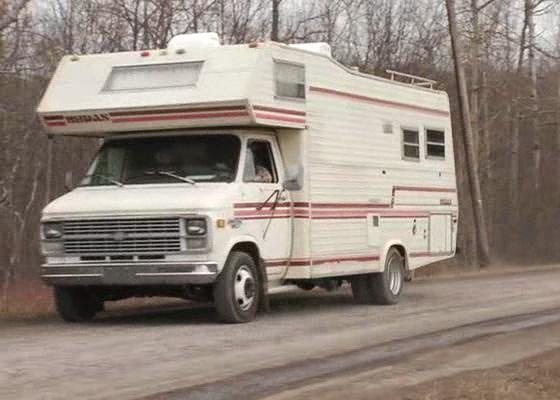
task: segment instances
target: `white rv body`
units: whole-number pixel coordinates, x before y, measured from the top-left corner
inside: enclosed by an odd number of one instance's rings
[[[189,252],[182,242],[180,251],[161,254],[163,258],[145,263],[133,251],[126,262],[112,262],[111,255],[103,253],[95,262],[84,261],[79,253],[47,252],[42,274],[50,284],[210,284],[218,277],[231,250],[251,243],[257,251],[270,287],[288,282],[357,275],[383,271],[388,250],[395,247],[403,255],[408,271],[455,255],[458,220],[458,205],[449,102],[447,93],[363,74],[344,67],[327,55],[275,43],[262,43],[249,45],[174,47],[168,50],[64,57],[38,109],[47,131],[51,135],[103,136],[107,142],[133,138],[181,135],[233,134],[242,141],[237,175],[231,183],[174,183],[86,186],[77,188],[46,206],[42,221],[92,221],[164,217],[183,218],[194,215],[208,219],[208,248],[203,252]],[[265,140],[271,145],[278,180],[272,183],[249,183],[242,181],[249,140]],[[284,190],[285,175],[298,175],[300,190]],[[278,93],[287,70],[288,90],[296,88],[302,70],[304,79],[294,94]],[[124,266],[127,273],[106,272]],[[184,76],[187,83],[173,81]],[[164,74],[157,73],[159,68],[168,68]]]

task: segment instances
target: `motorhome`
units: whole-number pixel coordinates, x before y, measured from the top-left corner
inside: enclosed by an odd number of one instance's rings
[[[431,88],[431,81],[405,75],[406,83],[394,72],[389,79],[363,74],[332,59],[328,44],[285,45],[273,41],[221,46],[215,33],[176,36],[165,49],[86,55],[70,55],[62,59],[37,110],[49,136],[100,137],[104,141],[78,186],[44,207],[41,224],[42,279],[54,288],[57,311],[67,321],[91,320],[107,301],[136,296],[173,296],[214,302],[218,317],[227,323],[252,321],[270,293],[288,285],[309,289],[349,283],[357,302],[392,305],[400,299],[405,279],[417,268],[455,255],[458,219],[458,204],[448,94]]]

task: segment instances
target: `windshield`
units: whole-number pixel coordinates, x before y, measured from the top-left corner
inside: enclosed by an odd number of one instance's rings
[[[232,135],[188,135],[190,136],[156,137],[116,140],[107,143],[102,147],[81,183],[81,186],[90,186],[157,183],[175,183],[180,184],[202,182],[231,182],[235,179],[241,146],[240,138]]]

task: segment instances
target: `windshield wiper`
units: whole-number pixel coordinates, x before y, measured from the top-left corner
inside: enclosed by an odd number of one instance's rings
[[[146,171],[145,174],[148,175],[155,175],[168,176],[188,183],[192,185],[196,185],[196,181],[187,177],[184,177],[176,174],[170,171]]]
[[[124,186],[124,184],[114,179],[109,176],[101,174],[88,174],[90,175],[86,175],[86,177],[93,178],[93,177],[97,177],[102,179],[117,186],[122,187]]]

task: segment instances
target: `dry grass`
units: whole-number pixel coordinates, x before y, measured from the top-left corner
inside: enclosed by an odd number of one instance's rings
[[[405,388],[396,392],[384,393],[382,397],[398,400],[446,400],[450,399],[471,400],[556,400],[560,399],[560,350],[556,350],[526,360],[502,367],[486,370],[463,373],[414,386]]]
[[[36,279],[24,280],[18,281],[9,288],[8,293],[8,303],[0,301],[0,319],[28,319],[49,314],[54,310],[51,289],[46,286],[40,281]]]

